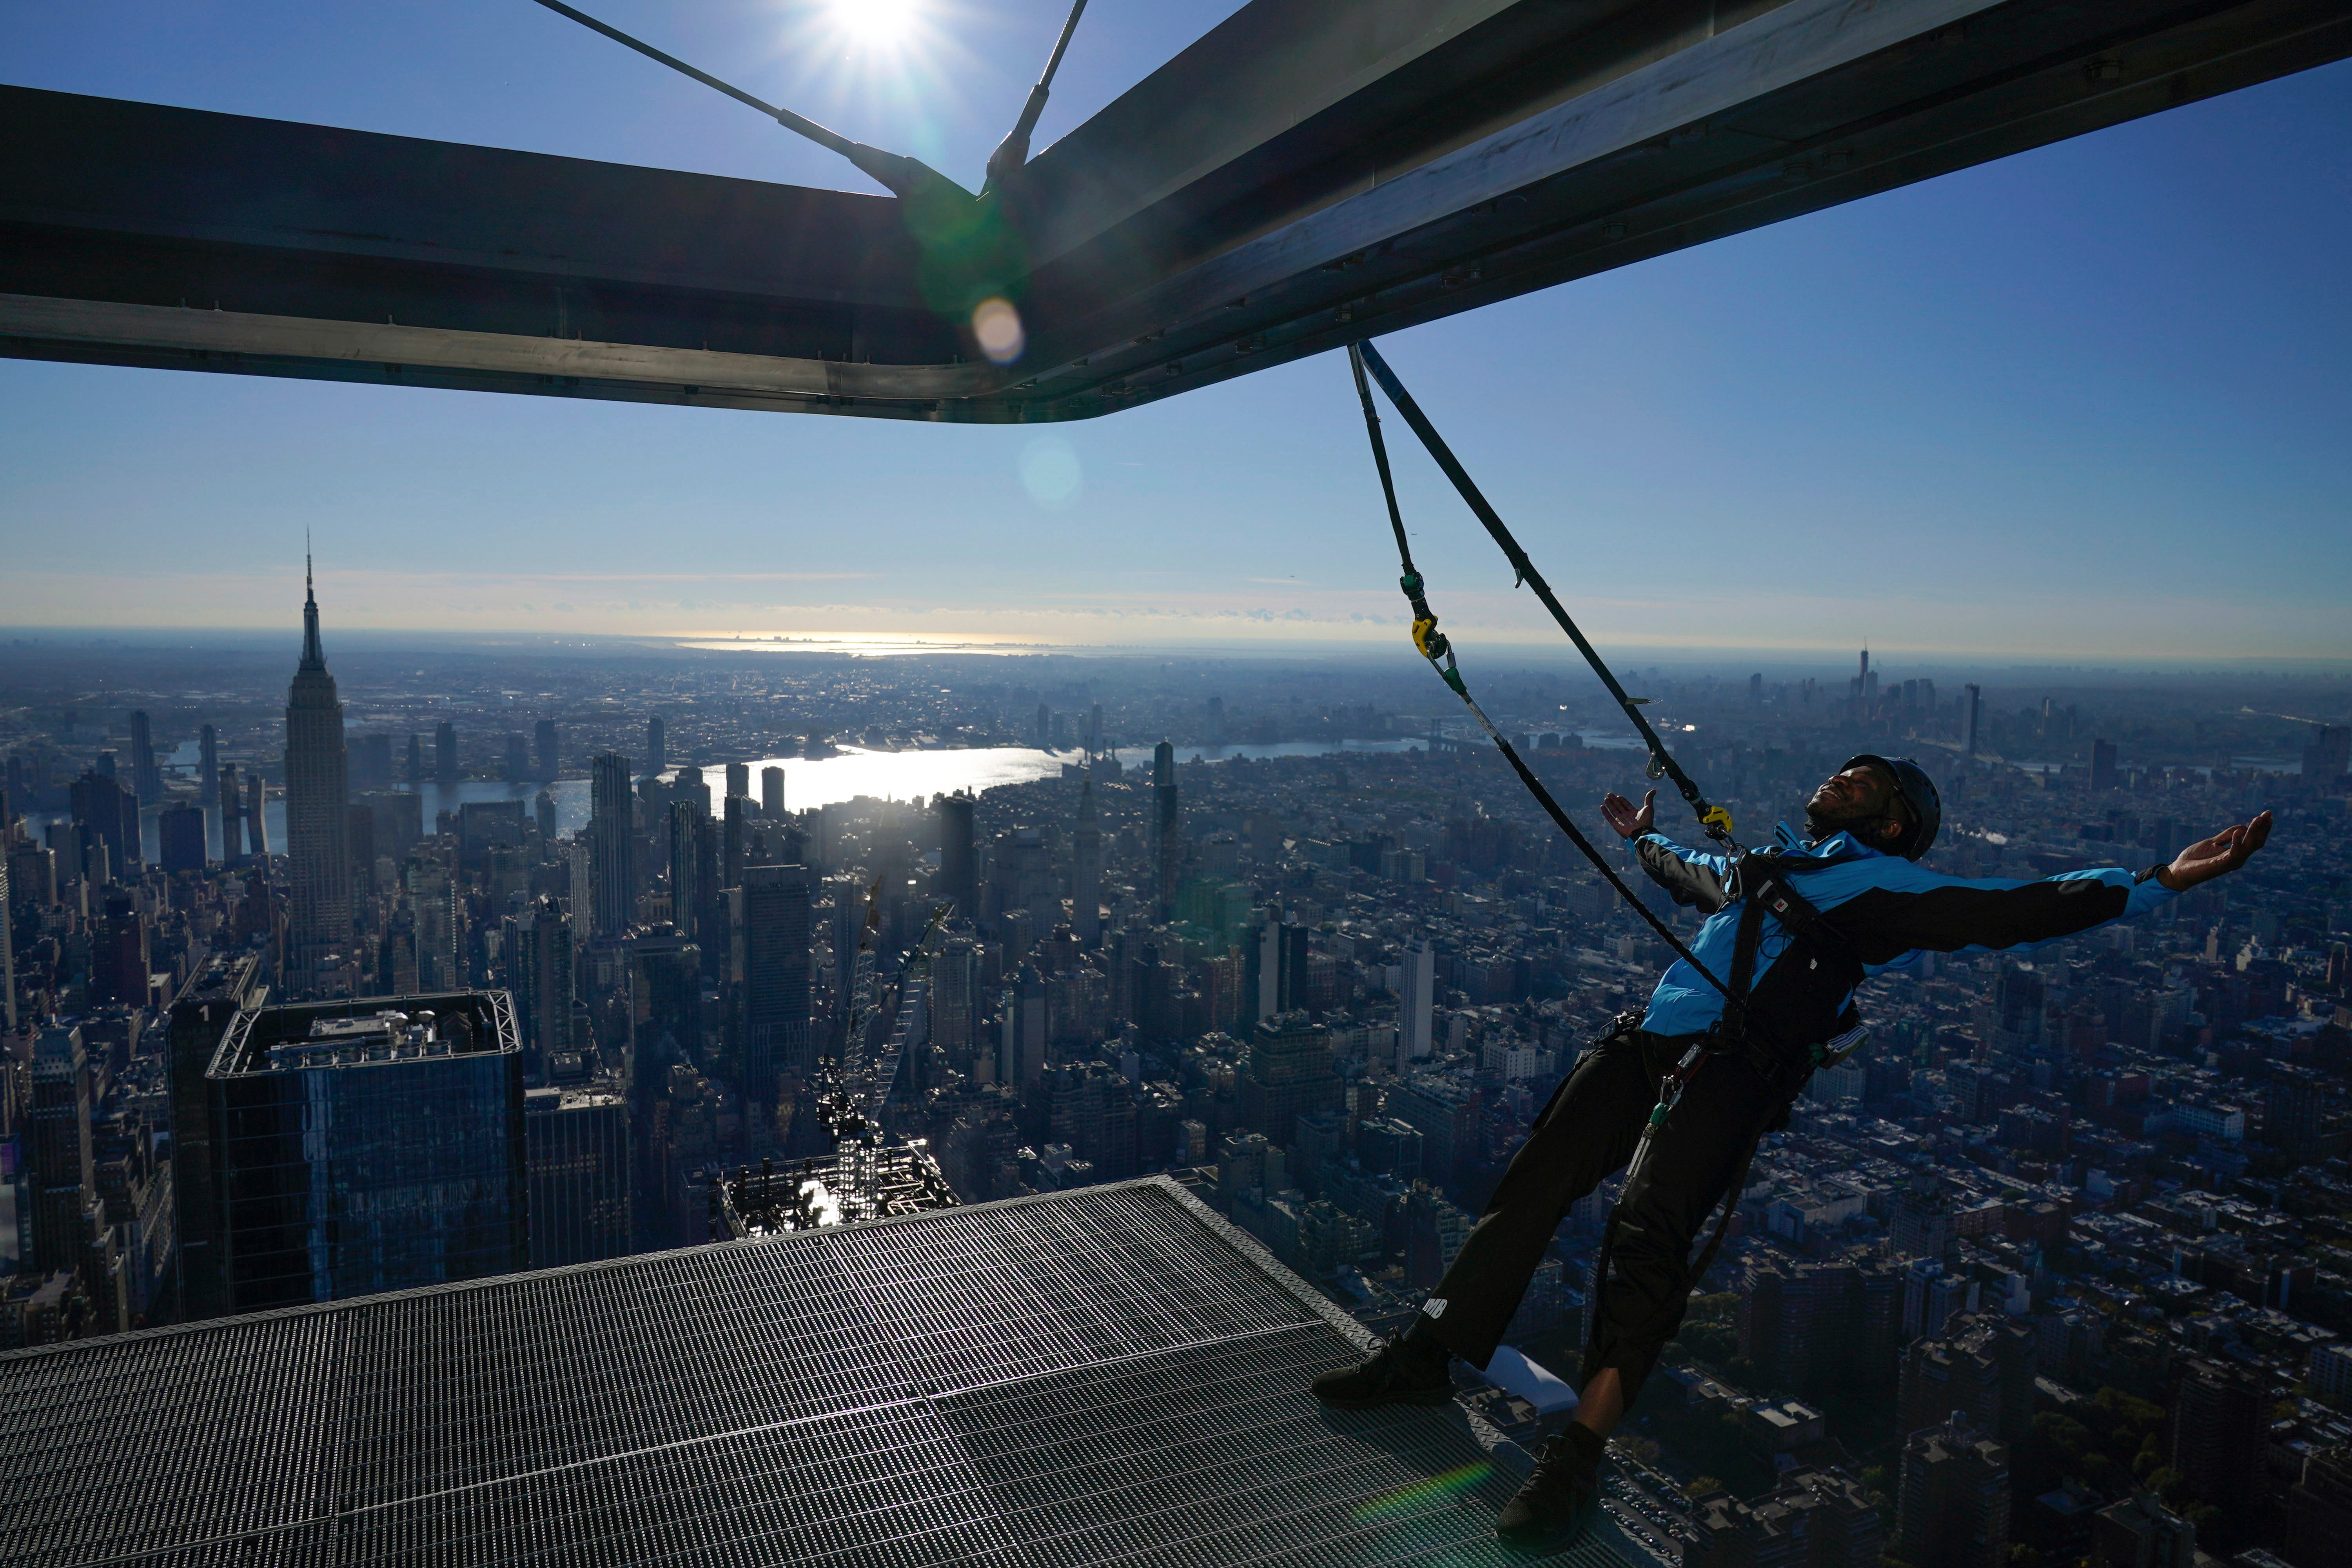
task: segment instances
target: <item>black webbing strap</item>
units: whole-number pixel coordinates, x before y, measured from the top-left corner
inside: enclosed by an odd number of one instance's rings
[[[1670,949],[1719,993],[1725,985],[1623,881],[1596,847],[1583,834],[1467,690],[1450,641],[1436,629],[1436,617],[1427,605],[1423,582],[1412,563],[1377,414],[1363,378],[1363,356],[1369,346],[1350,343],[1349,353],[1388,510],[1400,552],[1401,586],[1415,615],[1412,634],[1417,648],[1464,703],[1517,774],[1525,788],[1562,832]]]
[[[1670,778],[1710,837],[1730,847],[1732,825],[1728,813],[1706,801],[1698,788],[1669,753],[1645,717],[1570,616],[1499,516],[1386,363],[1368,341],[1350,345],[1350,352],[1376,380],[1513,566],[1517,581],[1530,586],[1561,629],[1569,637],[1639,732],[1649,752],[1654,778],[1661,773]]]

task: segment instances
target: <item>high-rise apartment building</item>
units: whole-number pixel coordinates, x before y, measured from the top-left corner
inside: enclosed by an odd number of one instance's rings
[[[1406,1070],[1405,1063],[1432,1056],[1435,984],[1435,957],[1433,945],[1424,939],[1409,942],[1403,949],[1398,1034],[1399,1071]]]
[[[763,768],[761,773],[761,807],[764,813],[772,818],[781,818],[785,813],[785,772],[782,767],[771,765]]]
[[[319,990],[328,959],[343,954],[352,938],[347,773],[342,710],[334,679],[324,663],[318,608],[307,563],[302,651],[287,704],[285,763],[289,911],[288,931],[289,984],[297,994],[310,994]]]
[[[548,1087],[526,1091],[524,1099],[529,1199],[529,1267],[536,1268],[554,1268],[624,1256],[632,1251],[631,1200],[633,1173],[628,1108],[625,1097],[599,1087]]]
[[[200,768],[198,782],[198,797],[200,805],[215,806],[220,805],[218,742],[216,727],[208,723],[201,725],[199,733]]]
[[[2260,1495],[2263,1450],[2269,1435],[2269,1407],[2262,1379],[2238,1365],[2216,1359],[2187,1362],[2173,1405],[2172,1467],[2180,1472],[2185,1494],[2192,1500],[2227,1510],[2246,1508],[2247,1500]]]
[[[634,805],[628,758],[609,752],[596,757],[593,764],[590,824],[593,889],[593,930],[598,936],[616,936],[625,932],[634,919],[636,886],[634,854]]]
[[[556,723],[551,719],[541,719],[536,721],[533,739],[538,777],[541,781],[551,781],[559,777],[560,766],[558,733]]]
[[[528,1266],[527,1165],[520,1047],[503,993],[415,994],[376,1003],[245,1007],[232,1018],[205,1073],[210,1139],[177,1146],[175,1157],[201,1161],[218,1195],[220,1294],[227,1311],[241,1312],[487,1277]]]
[[[1952,1417],[1945,1424],[1912,1434],[1905,1442],[1900,1467],[1895,1555],[1914,1568],[2000,1568],[2006,1563],[2010,1529],[2009,1452],[2002,1445],[1969,1428],[1964,1418]]]
[[[750,768],[748,763],[736,762],[724,764],[725,791],[727,797],[748,797],[750,794]]]

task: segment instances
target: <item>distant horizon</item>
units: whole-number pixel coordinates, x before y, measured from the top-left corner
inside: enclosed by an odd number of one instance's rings
[[[688,632],[481,631],[466,628],[359,626],[338,630],[330,620],[325,631],[329,661],[407,652],[639,654],[829,658],[1064,658],[1115,661],[1184,658],[1227,662],[1312,660],[1418,662],[1404,645],[1402,625],[1393,637],[1224,639],[1118,643],[1064,642],[1007,637],[965,637],[927,631],[898,634],[772,633]],[[1914,648],[1883,645],[1871,648],[1873,666],[1914,677],[1977,672],[2015,677],[2063,675],[2077,679],[2228,678],[2263,675],[2352,682],[2352,656],[2163,654],[2087,657],[2061,651]],[[1852,674],[1858,663],[1859,647],[1632,645],[1595,639],[1603,655],[1624,667],[1761,673],[1769,679]],[[299,624],[291,626],[0,626],[0,645],[151,648],[181,643],[256,654],[299,649]],[[1462,658],[1512,670],[1535,663],[1585,668],[1564,637],[1465,638]]]

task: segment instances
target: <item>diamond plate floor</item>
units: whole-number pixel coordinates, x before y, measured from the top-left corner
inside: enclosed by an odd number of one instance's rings
[[[0,1355],[0,1562],[37,1568],[94,1564],[672,1566],[1002,1564],[1002,1568],[1510,1563],[1491,1521],[1517,1481],[1459,1406],[1342,1415],[1325,1411],[1304,1390],[1314,1373],[1360,1355],[1361,1331],[1172,1182],[1153,1180]],[[1596,1541],[1562,1556],[1584,1568],[1622,1568],[1623,1558]]]

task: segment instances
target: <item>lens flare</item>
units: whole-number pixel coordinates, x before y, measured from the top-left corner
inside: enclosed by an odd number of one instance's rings
[[[1001,298],[992,298],[982,301],[974,310],[971,318],[973,331],[982,351],[991,362],[999,364],[1009,364],[1019,359],[1025,347],[1025,336],[1018,312],[1010,302]]]
[[[905,39],[919,18],[921,0],[831,0],[827,9],[833,25],[845,35],[867,46],[889,46]]]
[[[1473,1490],[1496,1471],[1492,1461],[1479,1460],[1359,1505],[1351,1515],[1357,1521],[1363,1522],[1399,1518],[1416,1512],[1442,1500]]]
[[[1032,441],[1023,452],[1019,461],[1020,477],[1025,489],[1037,501],[1050,510],[1062,510],[1076,498],[1084,481],[1078,456],[1066,441],[1056,436],[1045,436]]]

